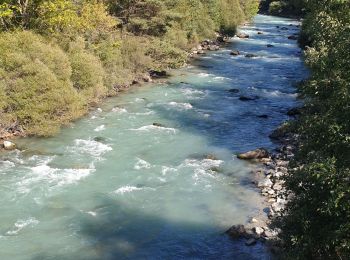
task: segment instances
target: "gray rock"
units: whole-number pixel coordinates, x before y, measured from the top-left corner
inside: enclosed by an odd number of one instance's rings
[[[279,182],[278,182],[273,185],[273,189],[277,191],[281,191],[282,189],[283,188],[281,183]]]
[[[13,142],[9,141],[4,141],[3,144],[4,149],[7,150],[13,150],[17,147],[16,146]]]
[[[264,229],[260,227],[255,227],[254,230],[255,233],[260,236],[260,234],[261,236],[264,231]]]
[[[241,55],[239,54],[241,53],[237,50],[233,51],[232,52],[231,50],[230,55],[235,56]]]
[[[237,156],[239,159],[248,160],[255,159],[268,158],[269,156],[269,154],[267,150],[263,148],[258,148],[258,149],[251,151],[249,151],[245,153],[240,154]]]
[[[246,230],[244,226],[245,225],[235,225],[233,226],[228,230],[225,232],[232,238],[237,239],[245,235],[246,234]]]
[[[248,58],[252,58],[257,57],[257,55],[253,54],[246,54],[245,57]]]
[[[249,38],[249,35],[244,33],[241,33],[237,34],[237,37],[242,39],[246,39]]]
[[[259,180],[258,187],[263,188],[268,187],[270,188],[273,184],[271,180],[267,178],[267,179],[260,181]]]

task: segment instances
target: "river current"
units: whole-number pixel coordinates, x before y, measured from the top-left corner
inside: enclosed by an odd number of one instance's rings
[[[118,97],[107,99],[100,108],[92,112],[86,117],[63,129],[57,136],[50,138],[28,138],[17,141],[23,149],[0,154],[0,259],[8,260],[33,259],[205,259],[271,259],[262,243],[247,248],[242,241],[233,241],[223,233],[232,225],[243,223],[260,211],[263,203],[258,191],[250,183],[251,165],[236,158],[234,154],[259,147],[276,148],[267,135],[287,118],[286,112],[298,104],[295,83],[307,76],[297,43],[286,38],[299,31],[296,20],[258,15],[252,23],[241,27],[240,31],[250,34],[250,39],[233,38],[223,49],[202,56],[185,68],[173,71],[168,83],[159,83],[133,88]],[[259,96],[257,100],[241,101],[239,96]],[[242,55],[231,57],[230,50],[239,50]],[[251,58],[244,57],[249,52],[258,56]],[[268,49],[267,44],[275,45]]]

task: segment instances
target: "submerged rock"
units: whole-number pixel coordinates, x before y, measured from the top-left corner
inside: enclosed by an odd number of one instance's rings
[[[230,55],[235,56],[241,55],[239,54],[241,53],[237,50],[234,50],[230,52]]]
[[[106,142],[106,138],[99,136],[95,137],[92,139],[97,142],[102,142],[100,143]]]
[[[4,149],[7,150],[13,150],[17,147],[16,146],[13,142],[9,141],[4,141],[3,144]]]
[[[257,242],[255,238],[251,238],[247,240],[245,244],[247,245],[245,246],[251,246],[256,244]]]
[[[270,47],[274,47],[275,46],[271,44],[267,44],[267,47],[272,48]]]
[[[287,38],[290,40],[298,40],[298,37],[294,35],[292,35]]]
[[[267,119],[268,117],[268,115],[264,114],[262,115],[258,115],[259,118],[262,118]]]
[[[257,57],[257,55],[253,54],[246,54],[245,57],[248,58],[252,58]]]
[[[246,235],[246,230],[244,226],[245,225],[235,225],[230,228],[230,229],[226,231],[226,235],[227,233],[231,238],[236,239],[240,238]]]
[[[259,99],[259,96],[241,96],[240,95],[239,100],[244,101],[251,101]]]
[[[228,92],[233,93],[238,93],[241,91],[238,89],[229,89]]]
[[[259,32],[261,31],[257,32],[258,35],[262,35],[263,33],[264,32]]]
[[[247,153],[242,153],[237,156],[240,159],[246,160],[257,159],[268,158],[269,156],[269,154],[267,150],[263,148],[258,148],[258,149],[251,151],[245,152]]]

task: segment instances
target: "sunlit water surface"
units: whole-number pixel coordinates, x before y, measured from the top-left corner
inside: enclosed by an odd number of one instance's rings
[[[288,40],[287,36],[297,32],[296,22],[292,20],[257,15],[254,24],[240,28],[252,36],[246,40],[234,39],[222,50],[203,56],[191,66],[176,71],[168,84],[154,84],[140,88],[136,87],[118,97],[109,99],[98,109],[51,139],[23,139],[19,144],[26,150],[0,154],[0,259],[165,259],[185,258],[202,259],[271,259],[262,244],[251,247],[244,246],[244,241],[233,241],[223,234],[231,225],[246,222],[248,217],[257,213],[261,207],[262,201],[257,192],[249,183],[250,165],[236,159],[234,153],[260,147],[275,148],[267,135],[287,117],[286,112],[297,104],[294,84],[305,76],[306,72],[295,41]],[[259,96],[259,100],[244,102],[239,100],[240,95]],[[243,55],[235,57],[228,53],[237,48]],[[248,52],[259,56],[251,59],[243,56]],[[227,92],[233,88],[240,89],[240,94]],[[289,27],[278,32],[276,25]],[[165,127],[155,127],[152,123],[160,123]],[[274,44],[275,48],[267,48],[265,44]],[[264,35],[258,35],[257,30],[263,31]],[[268,115],[268,119],[257,116]],[[218,158],[208,158],[209,154]]]

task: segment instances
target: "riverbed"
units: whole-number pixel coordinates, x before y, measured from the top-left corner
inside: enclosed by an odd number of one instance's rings
[[[259,192],[250,182],[252,165],[236,158],[235,154],[260,147],[273,149],[277,146],[267,137],[280,123],[288,119],[287,111],[298,105],[295,84],[307,75],[297,42],[287,37],[299,32],[297,20],[258,15],[252,23],[241,27],[239,31],[250,34],[249,39],[233,39],[219,51],[207,53],[194,61],[191,65],[179,70],[171,71],[172,76],[167,83],[156,83],[133,88],[117,97],[108,99],[97,109],[84,118],[63,129],[57,136],[49,138],[27,138],[18,141],[18,145],[24,149],[0,154],[0,259],[184,259],[270,259],[271,255],[261,243],[248,248],[242,240],[233,241],[223,233],[232,225],[246,223],[247,219],[259,213],[265,203]],[[235,56],[230,55],[231,50],[239,50],[241,55]],[[257,57],[247,58],[245,54],[253,54]],[[239,100],[251,96],[253,100]]]

